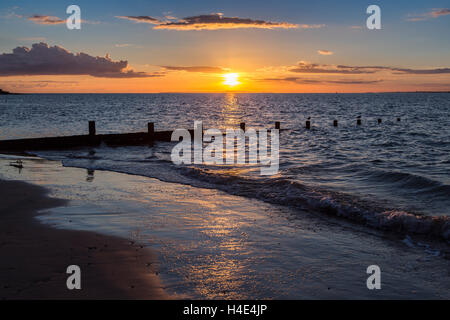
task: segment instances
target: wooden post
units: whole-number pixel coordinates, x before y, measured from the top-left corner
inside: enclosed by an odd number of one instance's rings
[[[241,122],[240,125],[240,129],[244,131],[245,133],[245,122]]]
[[[95,135],[96,135],[95,121],[89,121],[89,144],[92,146],[96,145],[96,139]]]
[[[95,121],[89,121],[89,136],[93,137],[96,134]]]
[[[361,125],[361,120],[359,117],[357,120],[357,125]]]
[[[338,120],[334,120],[333,122],[333,126],[336,127],[338,126]]]
[[[310,129],[310,122],[308,119],[305,124],[305,128],[308,129]]]
[[[382,123],[382,119],[380,117],[378,120],[378,124],[381,124]]]
[[[399,117],[398,116],[397,121],[401,121],[401,118]]]
[[[280,123],[281,122],[277,121],[275,123],[275,129],[276,129],[280,130]]]
[[[149,122],[148,125],[148,142],[149,146],[153,146],[154,144],[154,124],[153,122]]]

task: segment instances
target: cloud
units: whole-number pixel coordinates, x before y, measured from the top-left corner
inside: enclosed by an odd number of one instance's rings
[[[65,49],[59,46],[54,46],[50,47],[48,44],[41,42],[32,45],[31,49],[26,47],[17,47],[10,53],[6,53],[0,54],[0,76],[35,75],[88,75],[96,77],[117,78],[129,78],[152,77],[162,76],[161,73],[150,74],[143,72],[136,72],[128,68],[128,62],[123,60],[117,61],[113,61],[108,54],[104,57],[95,57],[82,52],[78,53],[72,53]]]
[[[366,74],[373,73],[376,71],[368,69],[357,67],[337,66],[327,65],[323,65],[301,61],[300,61],[297,66],[289,69],[289,71],[299,73],[323,74]]]
[[[67,86],[74,86],[78,84],[80,82],[76,81],[65,81],[43,80],[34,80],[30,81],[17,80],[13,81],[0,81],[0,85],[3,87],[18,89],[40,88],[53,87],[57,87],[62,85]]]
[[[26,19],[35,22],[33,23],[47,25],[63,24],[67,21],[66,20],[58,18],[59,17],[44,15],[34,15]]]
[[[431,11],[426,13],[415,15],[412,14],[408,15],[410,17],[405,20],[414,22],[419,21],[424,21],[426,20],[438,18],[442,16],[449,15],[450,15],[450,9],[448,8],[442,8],[440,9],[434,9]]]
[[[436,18],[442,16],[446,15],[450,15],[450,9],[446,8],[442,9],[435,9],[435,10],[431,12],[431,15]]]
[[[261,20],[255,20],[247,18],[229,17],[224,17],[222,13],[214,13],[212,14],[201,15],[188,17],[174,21],[175,17],[166,18],[169,20],[164,21],[148,16],[116,16],[119,18],[131,20],[137,22],[154,24],[154,29],[179,30],[183,31],[188,30],[208,30],[231,29],[258,28],[259,29],[273,29],[277,28],[282,29],[300,28],[305,29],[320,28],[324,26],[324,25],[293,24],[285,22],[273,22]]]
[[[371,74],[382,71],[387,71],[397,75],[408,74],[426,75],[429,74],[446,74],[450,73],[450,68],[417,69],[403,68],[384,66],[359,66],[337,65],[329,65],[312,63],[300,61],[297,66],[288,69],[289,71],[297,73],[322,74]]]
[[[160,20],[149,16],[116,16],[116,18],[124,19],[133,21],[139,23],[159,24],[162,23]]]
[[[22,41],[29,41],[33,42],[40,41],[38,42],[46,41],[46,38],[44,37],[26,37],[24,38],[20,38],[17,40]]]
[[[283,78],[266,78],[261,80],[264,81],[283,81],[292,82],[300,84],[346,84],[344,85],[353,84],[373,84],[382,82],[384,80],[363,80],[357,79],[351,80],[353,79],[326,80],[312,79],[308,79],[297,77],[285,77]]]
[[[450,68],[446,68],[426,69],[415,69],[395,68],[391,68],[392,71],[394,71],[394,74],[418,74],[422,75],[431,74],[449,74],[450,72]]]
[[[318,54],[323,55],[333,55],[334,53],[334,52],[327,50],[318,50],[318,52],[317,50]]]
[[[190,66],[186,67],[180,66],[161,66],[164,68],[168,70],[182,71],[193,72],[212,73],[221,73],[226,72],[226,70],[222,68],[218,67],[202,66]]]

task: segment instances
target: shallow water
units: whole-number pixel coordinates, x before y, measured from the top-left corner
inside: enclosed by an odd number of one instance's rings
[[[63,161],[64,165],[129,173],[201,187],[220,189],[229,193],[262,200],[302,210],[324,211],[372,226],[402,233],[409,232],[425,234],[450,239],[450,159],[450,93],[384,93],[378,94],[112,94],[30,95],[13,96],[0,100],[0,138],[79,134],[87,131],[87,120],[96,120],[98,133],[144,131],[148,121],[155,122],[156,129],[192,128],[194,120],[203,120],[205,128],[237,128],[242,121],[247,122],[247,128],[271,128],[277,120],[285,130],[280,135],[280,172],[274,176],[259,176],[259,168],[248,166],[174,166],[169,159],[173,144],[160,143],[151,149],[140,147],[118,148],[99,147],[94,150],[82,149],[59,152],[38,152],[44,157]],[[312,117],[312,130],[303,129],[306,117]],[[362,115],[362,126],[356,126],[356,115]],[[337,129],[331,125],[334,119],[340,120]],[[438,217],[423,220],[421,216]],[[384,122],[378,124],[378,117]]]
[[[174,183],[168,183],[150,178],[103,171],[93,171],[75,168],[63,168],[59,162],[25,158],[23,170],[9,166],[11,160],[3,156],[0,160],[0,178],[20,179],[47,187],[51,190],[51,196],[69,199],[68,205],[43,212],[39,219],[56,227],[94,231],[128,238],[154,249],[159,253],[159,274],[168,292],[189,298],[264,299],[298,299],[325,298],[353,299],[406,298],[450,298],[450,267],[445,255],[446,245],[439,242],[426,244],[414,237],[394,237],[354,224],[306,211],[293,210],[287,206],[269,204],[259,200],[236,196],[214,189],[200,188]],[[366,268],[373,263],[381,267],[382,290],[368,290],[366,286]]]

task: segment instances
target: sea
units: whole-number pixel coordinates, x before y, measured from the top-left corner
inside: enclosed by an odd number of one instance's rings
[[[104,145],[75,149],[47,151],[26,150],[45,159],[61,161],[63,166],[128,174],[191,187],[212,190],[264,204],[288,208],[300,222],[305,211],[325,220],[357,226],[368,232],[376,230],[409,242],[412,235],[449,245],[450,237],[450,93],[411,93],[317,94],[216,93],[200,94],[168,93],[154,94],[29,94],[0,97],[0,140],[36,137],[88,134],[88,121],[95,120],[97,133],[145,132],[148,122],[153,122],[156,130],[192,129],[195,121],[202,121],[204,129],[216,128],[224,131],[228,128],[238,129],[241,122],[245,122],[247,129],[273,129],[276,121],[280,121],[279,144],[279,171],[273,175],[260,175],[260,166],[247,164],[225,164],[221,165],[189,164],[176,165],[171,160],[171,151],[177,142],[157,142],[153,147],[145,146],[112,147]],[[307,120],[311,123],[310,129],[304,128]],[[332,125],[334,120],[339,121],[337,126]],[[362,124],[357,124],[358,116]]]

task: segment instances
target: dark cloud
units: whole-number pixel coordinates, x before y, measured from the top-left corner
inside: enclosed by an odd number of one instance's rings
[[[392,71],[394,71],[394,74],[418,74],[422,75],[431,74],[446,74],[450,73],[450,68],[446,68],[426,69],[417,69],[391,68]]]
[[[312,63],[305,62],[301,61],[303,62],[299,62],[297,66],[289,69],[289,71],[299,73],[323,74],[366,74],[373,73],[376,71],[363,67],[364,68],[359,67],[337,66],[327,65],[323,65]]]
[[[117,18],[130,20],[133,21],[140,23],[159,24],[163,22],[161,20],[148,16],[116,16]]]
[[[33,75],[88,75],[96,77],[119,78],[127,78],[146,77],[163,76],[160,73],[150,74],[143,72],[137,72],[127,69],[128,65],[128,61],[114,61],[107,55],[104,57],[97,57],[91,56],[85,53],[72,53],[65,49],[59,46],[51,46],[41,42],[32,45],[31,49],[24,47],[17,47],[10,53],[6,53],[0,54],[0,76]]]
[[[361,66],[335,65],[323,65],[312,63],[300,61],[297,66],[289,69],[289,71],[297,73],[324,74],[371,74],[382,71],[388,71],[394,74],[400,75],[403,74],[416,74],[420,75],[433,74],[445,74],[450,73],[450,68],[417,69],[401,68],[385,66]]]
[[[221,14],[217,13],[215,14],[203,15],[187,17],[175,22],[166,22],[153,27],[157,29],[186,30],[207,30],[228,29],[251,28],[271,29],[276,28],[281,28],[286,29],[299,27],[298,25],[285,22],[272,22],[261,20],[254,20],[247,18],[229,17],[225,17]]]
[[[168,20],[164,21],[148,16],[116,16],[119,18],[145,23],[155,24],[154,29],[183,30],[207,30],[230,29],[254,28],[265,29],[270,29],[279,28],[283,29],[300,28],[304,29],[313,28],[319,28],[325,25],[309,25],[305,24],[301,25],[284,22],[273,22],[261,20],[255,20],[247,18],[229,17],[225,17],[220,13],[214,13],[212,14],[201,15],[188,17],[174,21],[169,21],[177,18],[172,17]]]
[[[161,66],[164,68],[168,70],[182,71],[193,72],[212,73],[221,73],[226,72],[226,70],[219,67],[201,66],[190,66],[186,67],[180,66]]]
[[[353,79],[355,80],[349,79],[329,80],[311,79],[307,79],[296,77],[287,77],[283,78],[271,78],[261,79],[264,81],[283,81],[292,82],[300,84],[373,84],[382,82],[384,80],[367,80]]]

